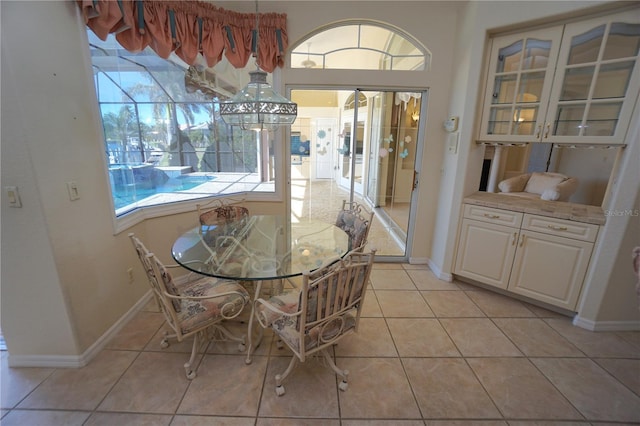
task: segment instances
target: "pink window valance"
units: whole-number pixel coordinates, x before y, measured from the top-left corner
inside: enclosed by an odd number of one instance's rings
[[[110,33],[115,33],[118,41],[127,51],[138,52],[149,46],[161,57],[166,59],[172,51],[189,65],[194,65],[198,54],[202,54],[210,68],[221,60],[223,54],[235,68],[244,68],[252,54],[256,51],[255,40],[256,15],[251,13],[239,13],[219,8],[211,4],[198,1],[105,0],[76,0],[82,11],[87,25],[100,39],[105,40]],[[258,55],[257,60],[261,69],[268,72],[284,65],[284,53],[289,44],[286,29],[286,14],[272,13],[259,14]]]

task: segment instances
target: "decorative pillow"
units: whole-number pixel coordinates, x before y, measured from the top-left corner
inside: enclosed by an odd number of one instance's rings
[[[526,192],[538,194],[542,194],[545,190],[549,188],[553,188],[567,178],[565,175],[554,173],[549,173],[533,172],[524,190]]]
[[[524,189],[526,184],[530,177],[530,174],[524,174],[518,176],[512,177],[504,180],[499,183],[498,187],[502,193],[518,192],[522,192]]]

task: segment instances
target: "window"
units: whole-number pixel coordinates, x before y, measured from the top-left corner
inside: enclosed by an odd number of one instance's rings
[[[103,124],[106,156],[114,208],[117,217],[139,208],[217,195],[245,192],[273,192],[275,188],[271,154],[267,148],[269,141],[259,140],[269,137],[268,132],[245,131],[225,124],[219,113],[219,102],[230,97],[248,81],[248,71],[254,65],[247,65],[247,70],[237,70],[224,61],[212,68],[188,66],[175,56],[165,61],[149,48],[137,54],[133,54],[123,49],[111,34],[103,43],[92,31],[88,31],[96,91]]]
[[[292,49],[291,56],[291,68],[349,69],[376,70],[414,70],[419,71],[428,69],[430,60],[430,53],[415,39],[395,28],[389,27],[376,22],[362,22],[342,22],[335,26],[322,29],[312,34]]]

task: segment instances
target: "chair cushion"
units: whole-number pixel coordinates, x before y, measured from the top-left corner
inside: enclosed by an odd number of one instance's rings
[[[221,223],[234,221],[249,215],[249,212],[247,208],[240,206],[221,206],[223,207],[218,207],[203,213],[200,216],[200,223],[203,225],[215,225]]]
[[[346,232],[349,237],[349,250],[351,250],[360,247],[364,241],[368,225],[367,221],[363,219],[353,212],[348,210],[344,210],[339,212],[336,222],[336,226]]]
[[[222,317],[232,317],[239,313],[249,300],[249,296],[247,292],[241,285],[234,281],[224,280],[208,277],[204,277],[179,287],[180,292],[182,296],[198,297],[203,296],[213,296],[220,293],[235,292],[240,293],[237,295],[229,295],[200,300],[174,300],[180,304],[181,308],[178,315],[181,325],[181,332],[185,334],[199,328],[204,324],[208,322],[212,323],[217,321]]]
[[[304,349],[308,351],[322,344],[332,342],[349,330],[355,327],[356,320],[354,316],[348,313],[340,317],[336,317],[331,320],[311,328],[304,336]],[[300,345],[300,332],[297,328],[297,319],[283,316],[272,322],[272,328],[277,335],[289,346],[298,352],[301,350]]]
[[[525,192],[533,193],[541,195],[546,189],[554,187],[568,178],[564,175],[555,173],[548,173],[534,172],[531,176],[525,187]]]
[[[299,304],[300,292],[296,290],[290,290],[271,297],[268,302],[273,306],[283,312],[290,314],[297,312]],[[278,313],[270,310],[263,305],[259,303],[257,313],[261,318],[264,324],[269,326],[277,319],[282,316]],[[292,320],[297,321],[294,317]]]

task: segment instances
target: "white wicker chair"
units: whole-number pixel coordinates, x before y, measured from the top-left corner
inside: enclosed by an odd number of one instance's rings
[[[161,347],[165,348],[169,346],[169,338],[175,338],[179,342],[193,336],[193,344],[189,361],[184,364],[186,376],[190,380],[196,377],[196,370],[193,364],[203,339],[210,341],[239,341],[239,351],[245,351],[245,338],[235,336],[223,326],[222,321],[238,317],[250,299],[246,290],[235,281],[221,280],[192,273],[173,278],[167,269],[176,267],[180,269],[180,265],[165,265],[151,252],[144,245],[132,232],[130,238],[146,273],[153,293],[173,334],[166,333],[161,342]]]
[[[348,388],[347,381],[348,371],[338,368],[327,350],[344,337],[357,331],[365,295],[375,255],[375,248],[368,253],[355,250],[348,253],[345,257],[311,272],[304,273],[301,291],[294,290],[272,297],[268,301],[260,298],[255,301],[256,317],[263,328],[271,327],[280,340],[292,350],[294,355],[287,369],[281,374],[276,375],[276,395],[281,396],[286,393],[282,382],[294,369],[298,361],[304,362],[308,356],[320,352],[334,371],[342,378],[339,388],[344,391]]]
[[[369,213],[364,206],[356,202],[349,202],[343,199],[343,204],[341,209],[338,213],[335,225],[347,233],[349,237],[349,250],[357,250],[362,251],[367,243],[368,234],[373,220],[374,215],[373,211]]]

